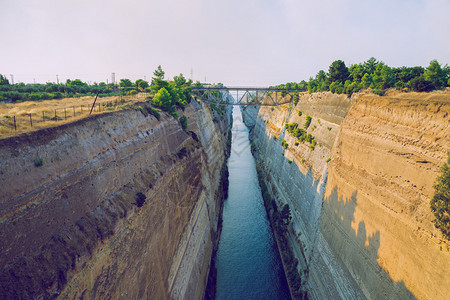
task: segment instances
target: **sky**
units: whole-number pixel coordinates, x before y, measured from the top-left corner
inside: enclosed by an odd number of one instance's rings
[[[122,78],[151,80],[153,72],[160,64],[166,73],[166,79],[182,73],[195,81],[221,83],[231,86],[264,86],[306,80],[322,69],[326,71],[334,60],[341,59],[349,66],[374,57],[393,67],[408,66],[428,66],[431,60],[436,59],[443,65],[450,64],[450,0],[210,0],[0,0],[0,73],[17,82],[63,82],[67,79],[80,79],[87,82],[111,82],[114,72],[116,82]]]

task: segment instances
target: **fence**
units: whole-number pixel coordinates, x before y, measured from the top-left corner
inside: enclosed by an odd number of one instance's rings
[[[141,93],[139,94],[114,97],[114,100],[99,98],[93,107],[93,100],[91,97],[83,101],[79,100],[80,104],[76,105],[73,102],[78,100],[67,101],[72,105],[64,104],[64,100],[48,100],[55,101],[55,107],[50,109],[44,105],[40,106],[38,102],[31,108],[28,107],[21,110],[27,110],[31,112],[23,112],[15,113],[7,114],[3,115],[0,120],[0,138],[38,129],[56,126],[84,118],[92,114],[102,113],[107,111],[111,111],[123,108],[123,105],[131,102],[142,101],[148,98],[148,93]],[[26,103],[30,106],[34,103]]]

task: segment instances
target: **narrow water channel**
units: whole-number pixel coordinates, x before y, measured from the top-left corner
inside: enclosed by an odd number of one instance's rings
[[[222,230],[219,244],[215,259],[217,271],[216,299],[290,299],[289,291],[276,245],[265,210],[258,181],[254,159],[250,152],[249,131],[242,121],[242,115],[239,107],[235,106],[233,112],[233,121],[231,154],[228,161],[229,175],[229,192],[224,204]]]

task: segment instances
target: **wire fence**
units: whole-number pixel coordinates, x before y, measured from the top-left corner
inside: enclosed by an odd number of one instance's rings
[[[91,96],[86,99],[74,99],[50,100],[44,103],[36,102],[32,102],[13,104],[1,104],[6,107],[0,107],[0,138],[11,136],[30,131],[57,126],[85,118],[92,114],[98,114],[110,111],[113,111],[125,108],[127,104],[141,101],[145,101],[149,97],[149,93],[140,93],[135,95],[131,95],[100,98],[95,103]]]

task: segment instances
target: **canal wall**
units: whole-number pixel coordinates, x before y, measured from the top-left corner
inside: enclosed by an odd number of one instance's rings
[[[178,121],[162,111],[159,119],[148,113],[143,103],[133,108],[90,117],[74,123],[0,140],[0,266],[0,299],[50,298],[67,299],[200,299],[204,293],[213,250],[218,241],[218,222],[227,185],[226,159],[229,154],[231,109],[219,112],[194,101],[178,114],[187,116],[188,128],[185,132]]]
[[[288,203],[292,217],[287,235],[294,254],[299,261],[299,270],[303,287],[312,299],[415,299],[444,299],[450,292],[447,271],[450,267],[450,245],[433,226],[433,217],[429,207],[430,200],[433,196],[433,182],[440,173],[439,169],[446,160],[450,145],[449,129],[450,95],[442,92],[428,93],[392,93],[382,97],[367,93],[359,93],[349,98],[327,92],[301,95],[298,105],[244,109],[243,116],[249,126],[253,126],[251,138],[259,172],[278,207]],[[317,143],[300,142],[284,128],[286,124],[298,123],[298,128],[304,128],[307,116],[312,117],[307,131]],[[281,145],[287,142],[287,149]]]

